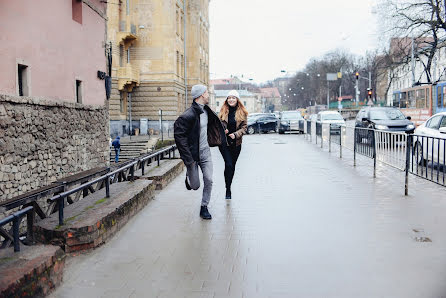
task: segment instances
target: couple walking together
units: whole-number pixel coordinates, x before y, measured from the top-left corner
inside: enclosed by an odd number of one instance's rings
[[[204,184],[200,212],[200,216],[204,219],[211,219],[212,217],[207,207],[211,197],[213,178],[213,168],[210,147],[218,146],[221,154],[225,162],[225,168],[224,173],[226,188],[226,199],[231,199],[231,186],[235,170],[235,166],[241,150],[242,137],[246,132],[248,112],[241,102],[238,92],[235,90],[230,91],[220,111],[219,116],[208,107],[209,97],[207,87],[203,85],[194,85],[191,90],[191,95],[193,99],[192,105],[175,121],[174,128],[174,138],[181,157],[187,169],[185,184],[187,189],[197,190],[200,186],[199,173],[199,167],[203,174],[203,180]]]

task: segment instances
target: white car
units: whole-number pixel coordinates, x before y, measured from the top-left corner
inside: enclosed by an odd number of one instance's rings
[[[443,164],[444,162],[446,139],[446,112],[442,112],[434,115],[425,122],[416,128],[414,132],[414,141],[413,154],[417,156],[417,163],[427,162],[427,164]]]
[[[335,111],[322,111],[317,114],[317,122],[319,122],[323,124],[336,124],[340,126],[341,125],[345,125],[345,121],[341,114],[339,112]]]

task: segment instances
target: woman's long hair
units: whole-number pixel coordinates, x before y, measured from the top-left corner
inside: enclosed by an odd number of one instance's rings
[[[240,100],[237,97],[237,102],[236,109],[235,118],[237,122],[245,121],[247,120],[248,112]],[[226,99],[219,113],[219,116],[222,121],[228,121],[229,107],[230,107]]]

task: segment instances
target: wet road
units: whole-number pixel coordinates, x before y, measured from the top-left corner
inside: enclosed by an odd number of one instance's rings
[[[410,197],[404,197],[403,175],[399,172],[386,167],[378,167],[378,178],[373,179],[369,161],[359,158],[358,167],[353,168],[349,153],[345,151],[343,160],[306,141],[302,135],[280,135],[270,134],[249,136],[245,138],[234,180],[233,199],[230,203],[224,201],[223,163],[219,151],[213,148],[214,172],[214,190],[209,209],[213,216],[213,221],[203,221],[198,217],[201,192],[186,191],[184,184],[184,173],[165,189],[106,245],[88,254],[71,259],[65,273],[64,283],[51,297],[320,297],[446,297],[446,202],[445,189],[432,183],[411,179]],[[422,237],[427,237],[433,242],[417,242]]]

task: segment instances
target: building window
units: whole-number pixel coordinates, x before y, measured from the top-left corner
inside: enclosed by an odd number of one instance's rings
[[[72,19],[77,22],[81,24],[82,24],[82,0],[72,0]]]
[[[129,4],[130,0],[126,0],[126,15],[129,15],[130,13],[130,2]]]
[[[82,81],[78,80],[76,80],[75,95],[77,104],[78,103],[82,103]]]
[[[177,66],[176,68],[177,74],[179,77],[180,71],[180,58],[179,51],[176,51],[176,56]]]
[[[18,84],[17,83],[18,91],[18,95],[21,96],[29,96],[29,81],[28,72],[29,74],[28,66],[23,64],[18,64],[17,80]]]
[[[176,15],[176,32],[178,36],[180,33],[180,26],[179,13],[178,8],[177,6]]]
[[[123,92],[120,92],[120,112],[123,113],[125,112],[125,106]]]
[[[181,55],[181,72],[180,77],[183,77],[184,75],[184,55]]]
[[[180,31],[181,39],[184,39],[184,25],[183,27],[184,23],[184,12],[181,12],[181,18],[180,27]]]
[[[248,105],[247,104],[246,101],[243,102],[244,106]]]
[[[217,101],[216,104],[216,106],[219,106],[219,101]]]
[[[120,57],[119,62],[119,66],[122,67],[123,67],[124,61],[124,46],[122,45],[120,45],[119,50]]]
[[[130,63],[130,46],[127,50],[127,63]]]

